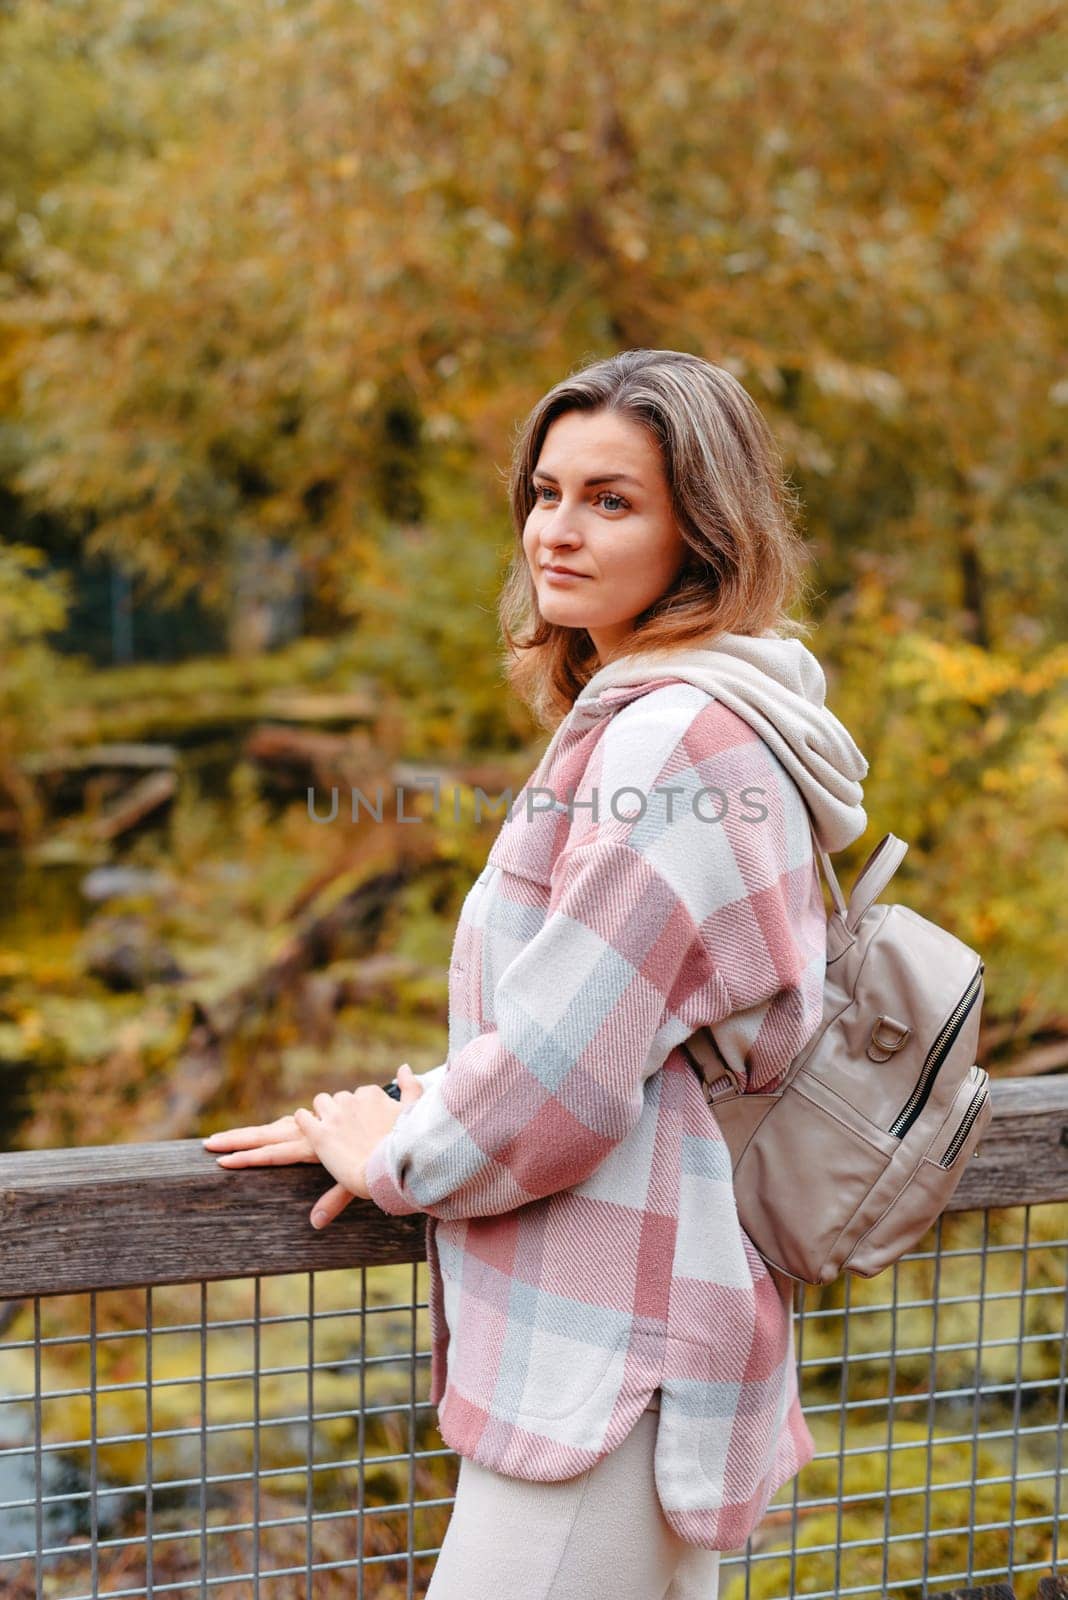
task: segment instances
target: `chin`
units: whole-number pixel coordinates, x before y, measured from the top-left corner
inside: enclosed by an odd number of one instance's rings
[[[596,618],[590,618],[578,608],[566,603],[560,604],[557,596],[549,595],[538,599],[539,611],[545,621],[559,625],[576,627],[597,626]]]
[[[596,628],[596,622],[589,622],[585,619],[571,615],[554,615],[544,609],[541,614],[543,620],[554,626],[569,628],[575,630],[582,630],[591,627]]]

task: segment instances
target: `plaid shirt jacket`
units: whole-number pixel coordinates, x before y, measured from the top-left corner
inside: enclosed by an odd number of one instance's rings
[[[666,676],[576,704],[513,805],[461,910],[450,963],[448,1060],[424,1076],[425,1089],[374,1151],[365,1170],[372,1199],[388,1214],[426,1213],[432,1340],[431,1395],[447,1445],[503,1475],[545,1482],[580,1474],[621,1443],[660,1388],[654,1481],[666,1519],[684,1541],[718,1551],[743,1547],[775,1492],[815,1454],[797,1390],[791,1307],[737,1220],[728,1151],[683,1043],[705,1025],[754,1093],[773,1085],[819,1024],[826,962],[826,917],[803,798],[777,757],[743,719],[701,689]]]

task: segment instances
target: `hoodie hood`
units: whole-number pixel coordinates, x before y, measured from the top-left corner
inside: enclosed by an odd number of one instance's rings
[[[827,852],[843,849],[863,834],[867,826],[861,784],[869,764],[842,723],[825,705],[826,678],[814,654],[797,638],[782,638],[769,631],[758,637],[722,632],[707,644],[621,657],[602,666],[579,692],[569,719],[604,715],[656,684],[680,680],[700,687],[740,716],[764,739],[800,789],[808,806],[819,842]]]

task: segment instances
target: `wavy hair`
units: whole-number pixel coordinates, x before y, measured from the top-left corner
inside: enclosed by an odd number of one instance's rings
[[[620,655],[689,646],[728,631],[747,635],[808,636],[812,627],[791,619],[788,609],[807,597],[805,572],[810,556],[796,525],[801,502],[787,482],[771,429],[749,394],[728,371],[692,354],[670,350],[630,349],[578,369],[548,391],[519,426],[507,484],[516,543],[498,603],[506,679],[544,727],[552,728],[569,711],[577,694],[604,662]],[[571,411],[614,411],[645,428],[658,446],[677,526],[691,553],[666,591],[635,619],[630,634],[601,659],[587,631],[545,621],[522,544],[525,525],[535,501],[531,480],[547,431],[556,418]]]

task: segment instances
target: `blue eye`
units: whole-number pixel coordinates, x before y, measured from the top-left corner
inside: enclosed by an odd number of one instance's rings
[[[618,502],[618,508],[629,509],[629,502],[622,496],[612,491],[602,490],[598,492],[597,500],[608,499]],[[532,489],[535,502],[541,502],[542,490],[547,489],[552,490],[553,486],[544,484],[533,484]]]

